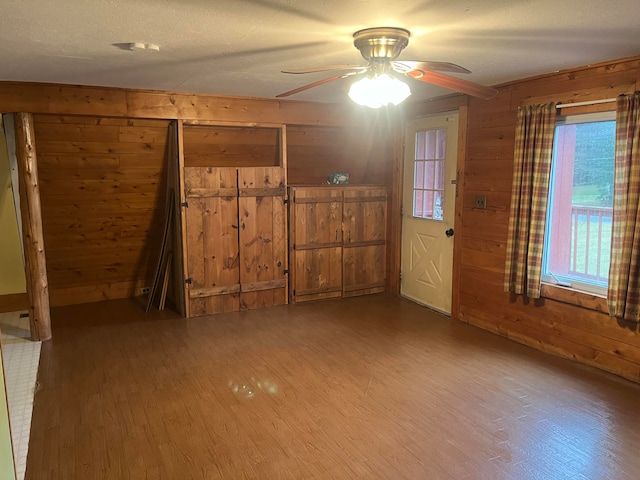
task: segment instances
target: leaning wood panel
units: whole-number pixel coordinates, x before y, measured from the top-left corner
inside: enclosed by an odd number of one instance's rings
[[[241,309],[252,309],[285,304],[287,299],[286,270],[287,266],[286,206],[284,202],[284,169],[277,167],[269,168],[243,168],[238,170],[238,181],[239,191],[244,193],[239,199],[239,212],[240,274],[241,293],[240,297]],[[264,190],[282,190],[282,195],[273,195],[261,196]]]
[[[184,243],[182,215],[183,181],[181,177],[183,173],[182,160],[179,152],[181,140],[180,125],[177,121],[172,121],[169,127],[167,164],[168,174],[168,188],[173,189],[173,209],[170,244],[171,258],[170,262],[168,299],[173,303],[179,313],[184,317],[188,316],[186,308],[187,302],[183,260],[184,262]]]
[[[49,302],[49,289],[43,229],[37,159],[32,115],[28,113],[17,113],[14,117],[16,144],[16,154],[20,181],[19,185],[25,265],[29,303],[30,332],[32,340],[44,341],[51,339],[51,326]]]

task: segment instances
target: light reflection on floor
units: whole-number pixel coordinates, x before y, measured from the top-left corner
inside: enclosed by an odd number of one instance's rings
[[[262,393],[270,395],[274,395],[278,393],[278,386],[269,379],[262,380],[258,380],[253,376],[250,381],[242,384],[233,380],[229,380],[228,385],[230,389],[235,395],[246,398],[253,398],[256,394]]]

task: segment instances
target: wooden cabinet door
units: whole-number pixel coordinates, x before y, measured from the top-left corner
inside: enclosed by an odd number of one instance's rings
[[[240,310],[240,271],[239,266],[237,177],[235,168],[184,167],[185,194],[189,206],[183,211],[186,216],[187,264],[188,277],[192,280],[187,291],[191,317]]]
[[[342,292],[342,192],[336,189],[318,188],[306,188],[292,189],[291,221],[292,225],[291,251],[293,292],[292,301],[297,302],[327,298],[340,297]]]
[[[240,275],[240,309],[252,309],[285,304],[287,299],[287,236],[284,173],[284,169],[279,167],[266,167],[262,168],[238,168],[239,207]]]
[[[345,297],[382,292],[385,290],[386,255],[386,219],[387,197],[385,189],[356,189],[352,190],[346,189],[343,193],[344,204],[343,209],[343,295]]]

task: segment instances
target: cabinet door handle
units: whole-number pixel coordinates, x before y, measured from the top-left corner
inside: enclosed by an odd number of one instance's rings
[[[338,240],[338,229],[336,229],[336,234],[335,239],[337,243]]]
[[[351,234],[349,229],[348,234],[348,241],[351,242]]]

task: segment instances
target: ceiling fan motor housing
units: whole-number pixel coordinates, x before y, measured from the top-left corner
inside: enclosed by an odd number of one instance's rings
[[[368,61],[373,61],[380,59],[390,61],[396,59],[404,48],[408,45],[410,34],[408,30],[400,28],[390,27],[379,27],[360,30],[353,34],[355,47],[359,50],[362,56]]]
[[[402,51],[409,44],[410,31],[402,28],[390,27],[378,27],[359,30],[353,34],[354,44],[368,64],[364,66],[356,65],[335,65],[292,71],[286,71],[282,73],[311,73],[323,71],[341,71],[337,75],[314,82],[276,96],[280,98],[295,94],[331,82],[355,75],[363,77],[352,85],[349,95],[358,97],[355,101],[364,105],[360,100],[372,92],[374,96],[381,92],[386,92],[397,87],[390,87],[390,81],[395,81],[403,86],[406,91],[400,99],[391,101],[396,104],[402,101],[410,93],[408,87],[396,78],[400,75],[405,75],[418,81],[439,86],[480,98],[489,99],[495,97],[499,90],[438,72],[472,73],[465,68],[449,62],[418,61],[414,60],[396,61]],[[351,90],[358,85],[365,84],[368,81],[379,81],[375,91],[367,87],[356,94],[352,95]]]

